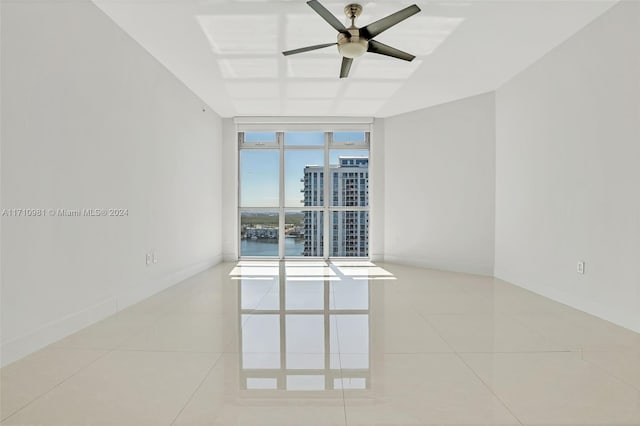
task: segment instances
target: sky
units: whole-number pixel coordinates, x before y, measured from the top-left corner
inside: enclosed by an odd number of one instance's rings
[[[252,207],[278,207],[279,159],[279,151],[275,145],[273,149],[248,149],[240,151],[241,206]],[[304,185],[300,181],[304,176],[304,167],[308,165],[324,165],[324,132],[285,132],[285,207],[302,207],[303,195],[300,191]],[[329,164],[338,164],[338,156],[368,156],[368,150],[340,149],[331,149],[329,155]],[[245,142],[275,142],[276,138],[275,132],[251,132],[245,134]],[[335,142],[363,141],[363,132],[334,132],[334,138]],[[318,150],[287,150],[286,146],[317,146]]]

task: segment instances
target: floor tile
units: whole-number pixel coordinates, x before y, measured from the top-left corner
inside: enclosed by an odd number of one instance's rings
[[[414,312],[406,310],[402,311],[396,311],[386,312],[381,316],[373,315],[372,329],[376,329],[375,338],[372,342],[374,352],[381,353],[419,353],[442,352],[452,352],[451,348],[428,322],[420,315]]]
[[[90,326],[55,343],[51,346],[62,348],[106,350],[112,350],[121,344],[129,337],[149,327],[162,318],[162,314],[150,313],[133,313],[128,311],[126,312],[120,312],[108,318]]]
[[[640,350],[622,350],[620,351],[596,351],[594,352],[586,351],[581,354],[582,359],[598,367],[625,382],[630,384],[640,391]]]
[[[174,301],[172,305],[171,313],[206,313],[213,312],[234,314],[238,308],[237,304],[238,290],[236,283],[230,283],[226,278],[223,286],[218,279],[218,283],[201,285],[198,289],[181,300]]]
[[[483,295],[470,292],[454,290],[437,291],[429,292],[425,290],[416,293],[410,302],[410,306],[418,312],[424,315],[449,314],[490,314],[495,312],[495,308],[492,301]]]
[[[323,280],[298,281],[294,279],[287,279],[284,285],[285,308],[288,310],[297,310],[301,311],[314,310],[323,310],[328,286]]]
[[[226,353],[219,361],[176,420],[175,426],[213,425],[345,425],[344,406],[342,391],[314,391],[275,389],[247,389],[245,378],[250,372],[241,373],[238,354]],[[280,377],[278,386],[283,388],[287,385],[284,377]]]
[[[280,267],[276,264],[269,266],[257,265],[245,264],[242,266],[238,266],[232,269],[229,273],[230,276],[249,277],[263,277],[278,276],[280,272]]]
[[[347,259],[338,266],[315,262],[246,261],[220,264],[1,370],[2,410],[14,412],[0,424],[61,426],[111,426],[184,425],[517,425],[595,425],[640,424],[640,335],[499,280],[488,277],[374,262],[362,264]],[[277,276],[287,269],[290,276]]]
[[[356,370],[369,369],[371,364],[370,337],[370,317],[366,314],[341,314],[332,316],[334,320],[331,324],[331,329],[330,334],[333,339],[334,344],[332,346],[336,348],[339,355],[340,368],[344,370]]]
[[[487,293],[492,300],[496,312],[506,314],[531,314],[554,313],[561,314],[572,310],[572,308],[539,295],[496,278],[494,281],[492,289]]]
[[[369,297],[370,281],[366,280],[360,281],[356,280],[347,279],[338,281],[330,282],[331,295],[330,308],[336,310],[369,310]]]
[[[583,313],[567,311],[561,314],[555,313],[518,314],[514,316],[518,321],[539,332],[546,337],[562,345],[574,350],[599,351],[626,350],[640,347],[639,335],[607,322]]]
[[[106,353],[105,351],[88,350],[62,349],[49,347],[9,365],[1,369],[0,386],[0,420],[4,419],[26,405],[33,400],[49,391]]]
[[[518,424],[517,419],[512,416],[507,409],[463,362],[454,354],[387,354],[383,358],[372,371],[371,391],[345,391],[348,424],[363,425],[393,424],[394,419],[407,424]]]
[[[487,314],[467,315],[433,315],[426,317],[442,338],[458,352],[524,352],[547,351],[567,351],[568,348],[556,343],[534,330],[530,329],[511,317],[497,314]]]
[[[103,426],[142,425],[169,425],[187,401],[219,356],[210,354],[139,352],[116,351],[108,354],[1,423],[7,425],[81,426],[90,425]]]
[[[175,351],[198,352],[222,352],[234,347],[236,341],[236,327],[232,326],[230,322],[226,320],[227,316],[214,312],[207,313],[196,312],[192,313],[178,313],[170,314],[148,327],[126,339],[118,348],[128,350],[151,351]]]
[[[241,279],[234,282],[239,302],[236,302],[236,297],[232,298],[235,305],[242,311],[259,309],[261,310],[278,309],[280,298],[280,284],[278,278],[274,279]]]
[[[187,279],[154,295],[122,310],[121,313],[126,314],[133,314],[162,316],[170,312],[175,308],[176,304],[187,298],[208,280],[214,279],[219,280],[219,278],[212,278],[218,275],[217,270],[210,269]]]
[[[340,276],[341,275],[348,277],[358,277],[362,276],[366,277],[383,276],[389,276],[393,275],[392,273],[383,268],[375,266],[334,266]]]
[[[332,267],[326,266],[308,266],[294,265],[290,263],[286,265],[285,271],[286,277],[290,277],[296,279],[296,277],[327,277],[336,276],[336,272]]]
[[[505,403],[523,424],[640,424],[640,395],[636,389],[581,359],[578,353],[549,353],[479,354],[462,354],[463,358],[483,380]]]

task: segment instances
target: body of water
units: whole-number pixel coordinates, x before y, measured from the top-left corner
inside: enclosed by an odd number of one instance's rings
[[[269,242],[257,240],[241,240],[241,245],[240,250],[241,256],[278,256],[278,242]],[[304,249],[304,240],[297,241],[293,238],[285,238],[285,256],[302,256]]]

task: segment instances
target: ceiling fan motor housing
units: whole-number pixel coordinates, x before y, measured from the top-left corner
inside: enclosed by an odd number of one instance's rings
[[[360,36],[360,30],[355,26],[354,21],[362,12],[362,6],[354,3],[346,6],[344,10],[348,18],[352,20],[352,25],[346,30],[350,33],[350,37],[343,33],[338,33],[338,50],[343,57],[350,58],[356,58],[361,56],[368,50],[368,40],[365,38]]]
[[[351,33],[351,37],[346,36],[345,34],[339,33],[338,38],[338,49],[341,55],[348,58],[356,58],[361,56],[368,50],[368,39],[361,37],[360,38],[359,29],[355,28],[350,28],[347,30]]]

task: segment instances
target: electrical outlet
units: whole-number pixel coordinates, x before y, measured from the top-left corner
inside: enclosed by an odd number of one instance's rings
[[[158,261],[155,250],[151,252],[152,259],[152,263],[157,265]]]
[[[150,265],[152,261],[152,258],[151,253],[146,253],[146,265]]]
[[[585,272],[585,262],[583,261],[579,261],[577,264],[577,273],[582,274],[586,273]]]

